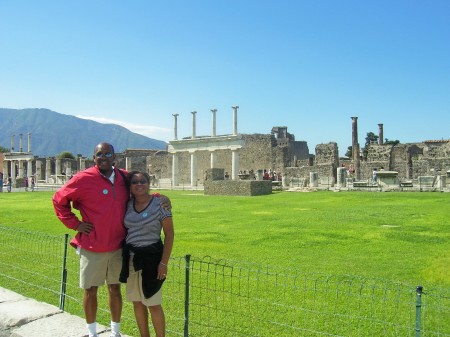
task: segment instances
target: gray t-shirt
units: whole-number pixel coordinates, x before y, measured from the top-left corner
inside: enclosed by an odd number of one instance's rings
[[[127,229],[126,243],[138,247],[144,247],[159,241],[161,237],[162,221],[167,217],[171,217],[172,215],[171,211],[166,210],[161,207],[161,200],[158,196],[153,196],[152,200],[146,208],[140,212],[136,212],[134,205],[134,199],[130,200],[127,205],[127,209],[124,220],[124,224]]]

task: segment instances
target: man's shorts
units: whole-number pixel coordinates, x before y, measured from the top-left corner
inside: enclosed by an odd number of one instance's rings
[[[143,293],[142,286],[142,270],[134,271],[133,263],[130,260],[130,265],[129,276],[127,280],[126,287],[126,300],[133,302],[142,302],[146,306],[153,306],[160,305],[162,301],[162,288],[150,298],[146,299]]]
[[[119,280],[122,264],[122,249],[111,252],[100,253],[89,251],[85,249],[80,249],[80,287],[84,289],[88,289],[94,286],[98,287],[104,285],[105,280],[107,284],[120,284]]]

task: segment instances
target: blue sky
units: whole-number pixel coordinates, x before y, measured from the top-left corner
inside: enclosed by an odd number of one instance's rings
[[[378,123],[384,123],[384,137],[404,143],[435,139],[450,139],[450,1],[382,0],[373,1],[303,0],[282,1],[225,0],[155,1],[112,1],[92,0],[62,1],[0,0],[0,108],[46,108],[65,114],[124,125],[131,130],[153,138],[168,141],[173,139],[173,113],[178,113],[178,138],[192,136],[192,111],[197,111],[197,136],[211,134],[212,119],[210,109],[217,109],[217,134],[233,133],[232,105],[239,105],[238,133],[270,133],[272,126],[285,126],[299,140],[307,141],[312,154],[317,144],[336,141],[342,155],[351,143],[351,116],[358,116],[359,142],[363,145],[367,131],[378,134]]]

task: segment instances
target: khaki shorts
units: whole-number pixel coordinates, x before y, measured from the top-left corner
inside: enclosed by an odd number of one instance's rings
[[[142,302],[146,306],[153,306],[160,305],[162,301],[162,286],[158,292],[151,297],[146,299],[143,293],[142,286],[142,270],[134,271],[133,263],[130,260],[130,265],[129,276],[127,280],[126,287],[126,300],[133,302]]]
[[[99,253],[89,251],[85,249],[80,249],[80,287],[84,289],[88,289],[94,286],[98,287],[104,285],[105,280],[107,284],[120,284],[119,280],[122,264],[122,249],[111,252]]]

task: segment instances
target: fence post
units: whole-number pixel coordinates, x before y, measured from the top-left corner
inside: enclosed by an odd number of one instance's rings
[[[189,302],[190,274],[190,261],[191,255],[186,255],[185,258],[186,265],[185,272],[185,314],[184,333],[184,337],[188,337],[189,335]]]
[[[421,305],[422,307],[421,300],[421,296],[423,292],[423,287],[421,286],[417,286],[416,291],[416,314],[415,329],[416,333],[415,335],[416,337],[420,337],[421,335]]]
[[[66,290],[67,276],[67,270],[66,266],[67,254],[68,241],[69,235],[65,234],[64,250],[62,268],[61,286],[60,289],[59,309],[63,311],[64,311],[65,301]]]

